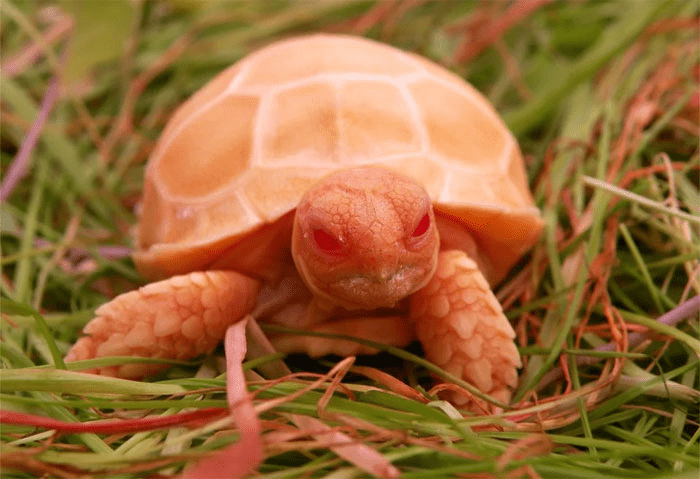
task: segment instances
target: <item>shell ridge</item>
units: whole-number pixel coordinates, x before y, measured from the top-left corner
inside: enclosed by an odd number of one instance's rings
[[[346,138],[341,111],[342,103],[342,88],[346,81],[341,78],[338,78],[331,82],[334,89],[334,99],[335,103],[334,108],[334,122],[337,135],[335,148],[334,149],[334,154],[333,163],[340,164],[342,159],[341,154],[346,142]]]
[[[261,221],[265,218],[264,214],[256,209],[247,198],[243,193],[245,191],[241,188],[236,188],[234,195],[238,200],[240,205],[246,213],[246,214],[259,221]],[[244,177],[248,175],[243,175]]]
[[[250,166],[259,166],[262,162],[262,156],[264,137],[265,139],[266,118],[271,115],[270,111],[271,107],[271,100],[272,95],[268,94],[259,96],[259,102],[255,118],[253,124],[253,129],[252,142],[249,163]]]
[[[396,77],[384,74],[362,73],[342,72],[344,73],[319,73],[277,84],[240,85],[236,85],[235,93],[242,95],[259,96],[268,94],[275,95],[288,90],[313,84],[326,82],[335,83],[355,81],[373,81],[395,85],[404,80],[412,81],[422,78],[433,78],[432,76],[424,75],[420,73],[413,73]]]
[[[517,207],[501,203],[485,201],[470,201],[456,200],[452,197],[445,198],[446,191],[443,191],[440,198],[436,199],[436,203],[453,207],[471,207],[500,214],[525,215],[541,218],[541,211],[535,206],[523,206]],[[448,180],[444,183],[448,184]],[[449,176],[447,180],[451,179]]]
[[[443,169],[445,176],[439,196],[436,200],[436,202],[447,203],[450,199],[449,191],[449,187],[452,182],[453,172],[449,169]],[[434,158],[434,154],[433,157],[442,167],[443,163],[440,159]]]
[[[524,192],[508,173],[508,171],[514,160],[513,152],[518,149],[518,142],[508,129],[508,137],[509,140],[506,144],[502,156],[499,160],[500,162],[499,171],[501,175],[501,178],[504,178],[517,194],[518,197],[523,204],[526,204],[532,201],[529,184]],[[537,210],[537,216],[541,216],[541,213],[538,208],[534,208]],[[524,180],[528,182],[527,175]],[[519,153],[517,156],[522,157]]]
[[[512,153],[515,147],[515,141],[509,131],[508,137],[509,141],[507,141],[502,153],[498,160],[499,168],[499,173],[504,174],[506,178],[510,179],[507,174],[508,169],[512,160]]]
[[[418,137],[420,146],[420,151],[426,153],[429,151],[430,147],[429,135],[424,122],[417,103],[407,87],[406,82],[397,82],[398,89],[405,100],[408,106],[412,122],[415,129],[418,133]]]
[[[299,159],[299,155],[295,154],[284,159],[275,159],[273,164],[266,164],[262,162],[253,166],[259,169],[270,169],[275,170],[287,168],[319,169],[332,170],[337,168],[335,165],[326,161],[322,162],[318,161],[309,161],[305,159],[303,165],[300,165]]]
[[[268,88],[271,94],[277,94],[280,92],[317,83],[330,83],[339,85],[341,82],[360,81],[373,81],[385,83],[396,84],[397,78],[385,74],[357,73],[345,72],[343,73],[319,73],[279,84]]]
[[[244,62],[240,67],[240,69],[236,75],[232,78],[227,86],[222,93],[224,95],[231,95],[237,93],[237,89],[239,85],[243,80],[247,74],[250,69],[250,62]]]
[[[432,79],[433,77],[428,70],[423,69],[423,70],[406,74],[399,77],[399,80],[406,84],[413,83],[421,80],[428,79]]]

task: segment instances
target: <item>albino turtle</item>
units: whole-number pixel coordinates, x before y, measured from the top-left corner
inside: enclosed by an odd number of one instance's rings
[[[168,124],[147,165],[134,260],[142,275],[157,282],[119,296],[99,309],[65,359],[74,360],[116,355],[187,359],[210,351],[220,342],[228,326],[251,313],[260,320],[311,331],[351,335],[401,347],[419,338],[429,360],[506,403],[516,382],[520,358],[513,341],[515,334],[488,285],[501,280],[508,270],[537,239],[543,223],[530,195],[518,145],[485,98],[461,78],[418,56],[362,38],[320,34],[278,42],[259,50],[221,73],[180,107]],[[347,355],[377,352],[353,342],[306,336],[281,335],[271,338],[280,351]],[[104,374],[136,378],[159,369],[155,365],[131,364],[99,370]]]

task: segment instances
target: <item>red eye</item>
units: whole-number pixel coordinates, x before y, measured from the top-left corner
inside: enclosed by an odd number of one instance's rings
[[[428,231],[430,224],[430,218],[428,214],[425,214],[416,227],[412,234],[413,237],[420,237]]]
[[[313,233],[313,237],[318,247],[322,250],[327,252],[334,251],[340,248],[341,246],[340,242],[332,235],[325,231],[321,229],[315,229]]]

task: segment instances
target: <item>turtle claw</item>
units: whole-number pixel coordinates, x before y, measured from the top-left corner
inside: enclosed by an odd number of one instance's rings
[[[259,287],[259,282],[241,274],[228,271],[208,271],[192,273],[149,284],[137,290],[120,295],[96,310],[96,317],[88,323],[84,329],[85,336],[79,339],[69,351],[65,359],[71,361],[111,356],[130,356],[167,359],[186,360],[211,351],[223,338],[227,327],[247,315],[255,305]],[[140,378],[164,369],[165,365],[140,363],[101,368],[89,372],[125,378]]]
[[[436,274],[428,284],[411,297],[411,315],[416,325],[416,333],[423,346],[427,359],[453,375],[461,378],[472,384],[481,391],[504,403],[508,403],[518,380],[517,368],[521,366],[520,356],[514,343],[515,332],[503,313],[502,308],[493,294],[486,280],[474,261],[462,251],[453,250],[440,252]],[[483,404],[476,405],[474,398],[455,394],[449,399],[458,405],[476,410],[483,408]]]

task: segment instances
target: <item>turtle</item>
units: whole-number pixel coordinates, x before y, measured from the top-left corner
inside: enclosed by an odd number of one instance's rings
[[[138,272],[152,282],[101,305],[65,358],[69,361],[118,355],[185,360],[213,351],[230,325],[250,315],[261,321],[327,335],[272,334],[269,338],[279,351],[313,356],[374,354],[377,348],[329,335],[350,335],[401,348],[418,339],[427,360],[506,404],[510,399],[521,363],[513,329],[491,289],[537,241],[544,222],[531,194],[519,145],[485,97],[459,76],[419,55],[358,36],[320,33],[280,40],[257,50],[217,75],[175,111],[154,147],[146,166],[133,257]],[[105,367],[91,372],[126,378],[142,378],[164,367],[151,362]]]

